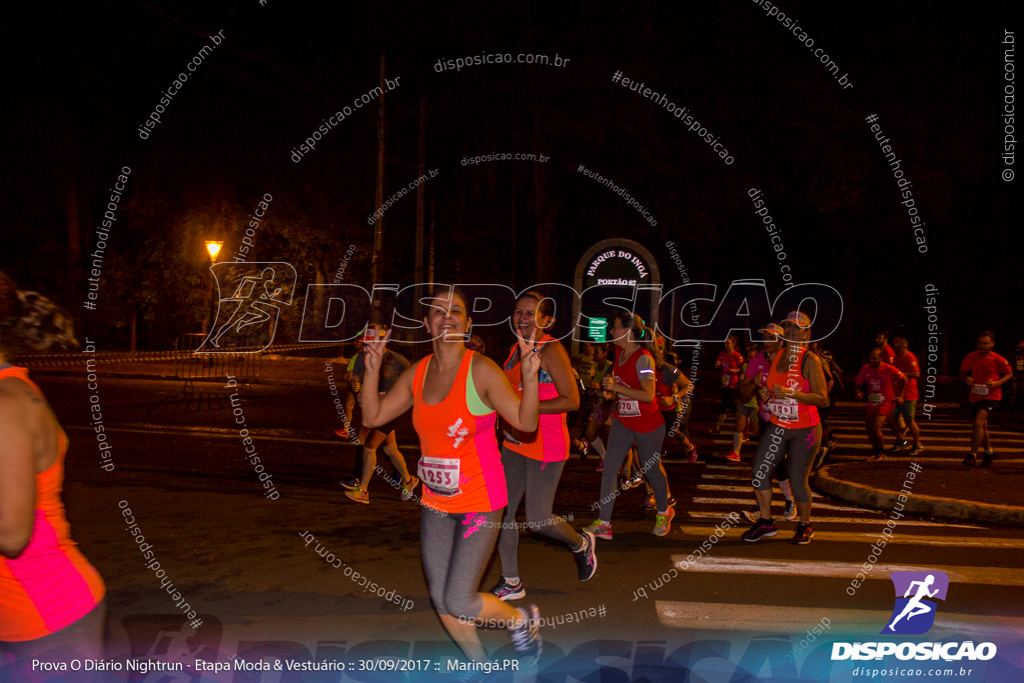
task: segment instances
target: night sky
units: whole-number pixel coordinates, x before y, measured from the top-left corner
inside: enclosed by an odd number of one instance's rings
[[[664,243],[677,243],[691,279],[727,287],[732,280],[761,278],[774,296],[784,287],[775,250],[747,192],[758,188],[778,230],[795,281],[828,283],[844,295],[844,322],[830,343],[845,362],[859,364],[880,327],[905,335],[920,356],[925,340],[925,284],[939,288],[938,317],[951,366],[972,349],[978,328],[997,331],[997,351],[1007,356],[1022,335],[1019,180],[1003,180],[1003,163],[1004,30],[1016,30],[1006,15],[982,5],[948,11],[926,2],[788,2],[782,9],[839,67],[835,77],[787,26],[754,1],[597,3],[315,3],[277,0],[206,3],[112,1],[88,3],[37,3],[6,25],[4,246],[0,264],[23,288],[39,290],[67,307],[83,330],[98,330],[104,348],[124,348],[132,312],[140,323],[139,347],[168,348],[177,334],[198,331],[207,281],[201,239],[223,238],[227,256],[235,250],[261,195],[273,196],[250,258],[293,263],[301,285],[332,280],[350,245],[357,246],[344,280],[369,287],[377,165],[377,102],[353,110],[296,163],[292,152],[326,119],[378,84],[382,59],[399,86],[385,95],[385,198],[418,177],[421,107],[425,107],[426,167],[440,173],[426,183],[426,222],[433,230],[437,282],[497,282],[518,290],[537,282],[572,283],[577,261],[592,244],[615,236],[639,241],[656,257],[666,290],[683,282]],[[382,281],[413,284],[416,198],[412,192],[387,209],[383,224]],[[107,246],[96,311],[83,310],[92,252],[112,186],[124,165],[132,169]],[[866,118],[873,114],[897,156],[922,221],[927,251],[921,254],[892,172]],[[616,71],[656,91],[697,119],[735,160],[730,165],[666,108],[611,80]],[[438,72],[439,61],[494,53],[558,55],[566,64],[483,64]],[[180,72],[219,31],[223,37],[173,96],[146,140],[138,132]],[[580,164],[615,181],[646,207],[656,226],[601,184],[577,171]],[[548,162],[501,160],[466,167],[462,158],[497,153],[543,153]]]

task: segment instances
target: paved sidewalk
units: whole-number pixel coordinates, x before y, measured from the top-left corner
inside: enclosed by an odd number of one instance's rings
[[[930,458],[925,454],[917,458],[891,457],[881,463],[851,462],[826,466],[812,478],[813,485],[824,493],[854,504],[890,510],[900,501],[901,492],[906,491],[905,512],[912,514],[943,519],[1001,525],[1024,526],[1024,460],[1017,454],[1000,458],[999,453],[989,468],[963,466],[960,458]],[[916,462],[917,471],[910,466]]]

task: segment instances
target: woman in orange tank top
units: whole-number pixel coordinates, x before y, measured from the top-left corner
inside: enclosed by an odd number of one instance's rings
[[[39,295],[19,292],[7,276],[0,272],[0,666],[13,663],[12,680],[31,680],[36,676],[27,665],[32,659],[49,660],[49,652],[64,661],[72,650],[80,657],[102,658],[105,585],[71,539],[60,496],[67,439],[40,390],[29,380],[27,370],[9,365],[8,355],[24,347],[42,351],[56,344],[73,344],[68,317]]]
[[[538,608],[514,608],[494,595],[477,591],[494,548],[507,498],[506,486],[495,434],[496,412],[521,432],[533,432],[538,428],[540,350],[532,340],[520,340],[523,397],[518,396],[498,364],[465,348],[471,324],[465,299],[458,291],[429,299],[429,311],[423,322],[431,336],[433,353],[406,370],[382,399],[377,390],[384,349],[391,332],[381,338],[377,329],[368,330],[362,407],[364,425],[371,428],[391,421],[413,408],[413,422],[422,445],[418,469],[423,488],[421,519],[421,557],[431,599],[445,629],[474,663],[488,661],[476,630],[478,626],[508,628],[515,649],[532,659],[541,655]]]

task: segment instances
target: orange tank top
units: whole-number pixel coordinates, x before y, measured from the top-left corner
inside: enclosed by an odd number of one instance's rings
[[[98,573],[79,550],[72,539],[60,495],[62,488],[65,456],[68,445],[66,436],[61,429],[58,436],[58,456],[52,465],[35,476],[35,509],[30,544],[14,559],[0,555],[0,641],[18,642],[38,639],[68,626],[94,609],[105,596],[105,586]],[[25,382],[43,397],[38,387],[28,379],[27,369],[16,367],[0,368],[0,380],[15,377]]]
[[[431,405],[424,402],[422,392],[432,355],[418,362],[413,382],[413,423],[421,442],[421,458],[418,465],[418,473],[424,486],[422,502],[427,507],[450,513],[487,512],[504,508],[507,502],[506,484],[495,432],[497,414],[493,410],[485,415],[474,415],[469,408],[470,402],[479,403],[477,395],[468,398],[468,392],[476,392],[471,375],[471,362],[475,352],[466,350],[451,389],[440,403]]]
[[[800,403],[790,398],[771,398],[766,405],[772,423],[788,429],[797,429],[815,426],[819,423],[818,411],[816,406]],[[792,389],[802,392],[809,392],[810,382],[802,374],[803,363],[807,348],[801,348],[795,363],[793,363],[790,372],[780,373],[777,368],[779,362],[788,350],[786,346],[777,353],[770,366],[766,386],[772,394],[774,386],[780,386],[784,389]]]

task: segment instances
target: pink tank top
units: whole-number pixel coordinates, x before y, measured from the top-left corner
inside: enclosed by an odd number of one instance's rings
[[[556,414],[540,414],[538,430],[528,433],[516,432],[511,434],[506,430],[504,445],[510,450],[532,459],[544,462],[556,462],[567,460],[569,456],[569,436],[565,412]],[[509,357],[503,368],[517,394],[522,397],[522,380],[520,359],[518,357],[518,343],[512,347]],[[539,372],[538,396],[540,401],[549,400],[560,396],[551,376],[542,368]],[[558,343],[551,335],[546,335],[536,344],[540,348],[549,343]]]

